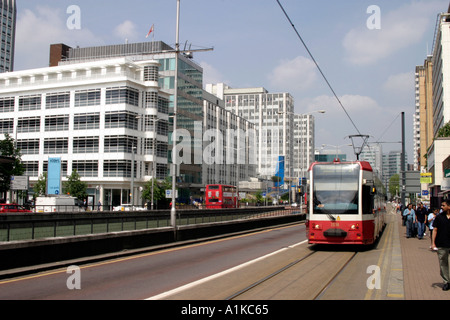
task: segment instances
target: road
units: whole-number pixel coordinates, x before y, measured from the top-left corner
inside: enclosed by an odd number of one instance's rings
[[[67,273],[67,268],[11,279],[0,280],[0,299],[28,300],[35,299],[84,299],[134,299],[145,299],[204,278],[211,276],[305,240],[304,225],[297,225],[289,227],[276,228],[255,233],[163,250],[87,265],[80,265],[78,271]],[[73,284],[80,283],[80,289],[68,289],[67,281]]]
[[[156,251],[81,266],[69,274],[66,268],[28,276],[0,281],[0,299],[109,300],[176,300],[183,301],[206,300],[341,300],[346,299],[365,300],[395,299],[403,296],[403,282],[396,273],[396,262],[399,258],[398,249],[393,239],[398,238],[396,224],[388,223],[379,242],[374,247],[342,246],[309,246],[305,238],[305,226],[301,224],[278,227],[262,231]]]

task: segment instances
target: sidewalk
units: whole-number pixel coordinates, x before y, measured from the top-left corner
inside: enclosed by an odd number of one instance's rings
[[[421,241],[417,238],[406,238],[406,227],[402,225],[401,215],[397,212],[397,217],[402,258],[405,300],[450,300],[450,291],[442,291],[443,282],[441,277],[437,254],[429,249],[431,242],[428,228],[425,236]]]

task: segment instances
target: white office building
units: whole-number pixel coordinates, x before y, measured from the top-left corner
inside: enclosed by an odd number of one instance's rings
[[[140,197],[141,186],[153,176],[162,179],[167,176],[168,129],[169,95],[159,89],[158,83],[159,71],[159,62],[152,60],[133,62],[125,58],[112,59],[78,63],[0,74],[0,134],[8,133],[15,139],[22,154],[22,160],[32,186],[47,169],[49,157],[61,157],[63,181],[75,169],[88,185],[89,200],[95,204],[100,200],[103,205],[113,206],[127,203],[142,204]]]
[[[240,88],[234,89],[222,83],[218,84],[206,84],[206,91],[210,92],[225,101],[225,109],[255,124],[257,133],[257,172],[259,176],[269,179],[277,174],[277,168],[280,164],[280,157],[284,157],[284,177],[294,177],[294,167],[296,164],[294,157],[294,98],[288,93],[269,93],[264,87],[250,88]]]

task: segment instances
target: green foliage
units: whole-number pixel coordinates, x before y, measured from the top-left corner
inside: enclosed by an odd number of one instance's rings
[[[392,195],[390,196],[395,196],[395,195],[400,193],[400,178],[399,174],[392,175],[389,181],[389,193]]]
[[[165,198],[165,190],[171,190],[172,188],[172,184],[171,177],[166,177],[166,179],[162,181],[154,180],[153,193],[154,202],[170,202],[170,199]],[[142,194],[142,198],[151,201],[151,198],[152,180],[149,180],[145,185]]]
[[[10,188],[11,176],[19,176],[24,174],[25,170],[21,162],[21,157],[20,150],[15,147],[15,143],[13,138],[9,134],[5,134],[5,139],[0,140],[0,155],[13,158],[14,161],[11,163],[2,163],[0,166],[0,199]]]
[[[439,129],[437,137],[450,137],[450,120],[449,122],[445,124],[442,128]]]
[[[37,182],[33,187],[33,191],[35,192],[35,196],[43,196],[46,194],[47,176],[47,172],[44,172],[44,173],[40,175]]]
[[[85,182],[81,181],[80,176],[76,170],[73,170],[71,175],[67,177],[69,181],[65,182],[64,181],[64,186],[65,192],[71,196],[78,198],[79,200],[83,200],[87,198],[87,185]]]

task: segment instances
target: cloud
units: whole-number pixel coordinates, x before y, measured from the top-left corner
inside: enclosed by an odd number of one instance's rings
[[[129,20],[125,20],[124,22],[117,26],[114,30],[114,35],[123,40],[123,39],[127,39],[128,40],[133,41],[137,39],[137,28],[136,24]]]
[[[366,115],[368,111],[374,112],[380,110],[380,107],[376,101],[370,97],[366,96],[357,95],[349,94],[338,97],[347,112],[348,112],[352,118],[352,114]],[[310,112],[321,109],[326,110],[328,115],[331,113],[334,117],[338,114],[345,115],[344,111],[334,96],[323,95],[310,99],[303,100],[300,104],[306,107],[306,112]],[[299,112],[303,114],[303,111]]]
[[[409,95],[414,94],[414,72],[410,72],[397,74],[389,76],[389,77],[383,85],[383,89],[387,92],[392,93],[396,93],[402,95]]]
[[[230,85],[232,84],[230,81],[224,80],[224,77],[222,73],[217,69],[208,63],[203,61],[200,64],[203,69],[203,85],[208,84],[227,83],[225,84]]]
[[[282,60],[268,76],[268,80],[270,84],[275,90],[280,89],[283,91],[289,91],[293,92],[300,91],[304,91],[310,89],[316,82],[318,78],[315,64],[309,59],[302,56],[299,56],[291,60]]]
[[[446,7],[443,1],[416,1],[389,12],[384,12],[381,6],[381,29],[377,30],[371,30],[364,24],[357,28],[350,30],[346,35],[343,41],[343,46],[346,51],[348,61],[353,64],[362,66],[373,64],[401,50],[418,43],[423,39],[428,26],[435,22],[436,14]]]
[[[49,50],[50,44],[59,43],[64,43],[70,46],[77,45],[96,44],[103,43],[92,32],[81,24],[81,29],[76,29],[70,30],[67,26],[67,20],[70,16],[60,9],[53,8],[46,6],[38,6],[33,11],[28,9],[19,12],[16,27],[15,70],[20,70],[34,68],[47,67],[49,63]]]

